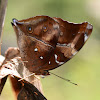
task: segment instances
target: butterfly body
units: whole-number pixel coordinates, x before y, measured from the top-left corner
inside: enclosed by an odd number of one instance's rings
[[[12,24],[16,33],[18,45],[20,50],[20,54],[23,61],[25,61],[24,63],[27,68],[29,69],[29,71],[33,72],[36,74],[41,75],[45,75],[45,72],[51,70],[60,66],[72,58],[82,47],[90,35],[92,31],[92,25],[87,22],[86,22],[79,24],[75,24],[64,21],[60,18],[53,18],[46,16],[37,16],[35,17],[23,20],[17,21],[19,20],[14,19]],[[50,72],[46,73],[46,74],[50,74],[48,73]]]

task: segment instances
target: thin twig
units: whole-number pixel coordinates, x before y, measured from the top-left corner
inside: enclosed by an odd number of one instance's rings
[[[2,38],[2,33],[4,25],[5,16],[7,5],[8,0],[0,0],[0,56],[1,54],[1,50]]]

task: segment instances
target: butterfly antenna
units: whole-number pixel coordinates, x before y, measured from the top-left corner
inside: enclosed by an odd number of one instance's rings
[[[78,86],[78,84],[71,82],[71,80],[64,78],[51,72],[49,72],[49,73],[62,79],[68,82],[77,86]]]

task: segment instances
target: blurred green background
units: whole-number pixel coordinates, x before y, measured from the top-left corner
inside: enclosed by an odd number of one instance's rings
[[[100,100],[100,77],[99,79],[100,73],[100,23],[100,0],[40,0],[8,0],[7,12],[6,15],[3,38],[2,48],[2,52],[3,56],[4,54],[8,47],[13,47],[17,46],[15,34],[12,27],[10,23],[12,20],[12,18],[15,18],[19,20],[28,18],[33,16],[42,15],[47,15],[51,17],[60,17],[65,20],[72,22],[78,23],[86,21],[90,22],[93,26],[94,28],[91,37],[79,53],[72,59],[62,66],[50,72],[53,72],[58,75],[71,80],[72,81],[78,84],[78,86],[76,86],[65,81],[55,76],[51,75],[41,80],[43,86],[44,94],[48,100]],[[0,100],[14,100],[14,96],[12,94],[11,85],[10,87],[9,78],[0,97]]]

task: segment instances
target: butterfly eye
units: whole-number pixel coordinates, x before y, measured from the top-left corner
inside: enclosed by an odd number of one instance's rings
[[[27,29],[28,33],[32,33],[33,31],[32,27],[30,26],[28,26]]]
[[[43,28],[43,32],[47,32],[47,27],[45,25]]]

